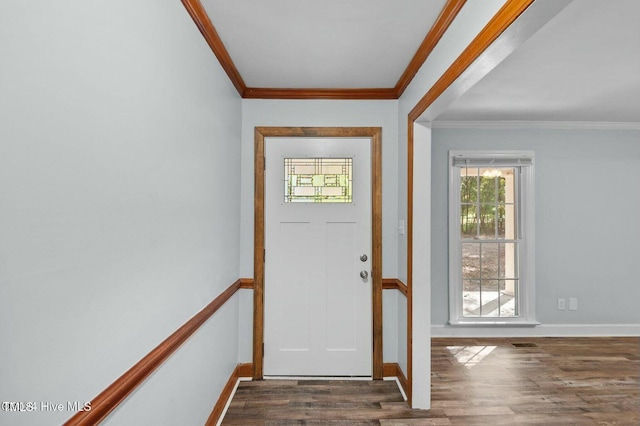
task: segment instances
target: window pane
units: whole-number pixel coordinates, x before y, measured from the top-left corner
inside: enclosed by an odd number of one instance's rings
[[[480,202],[485,203],[497,203],[497,187],[496,187],[498,179],[491,175],[495,172],[500,172],[496,170],[481,169],[481,173],[485,175],[481,175],[479,179],[480,189]]]
[[[499,245],[499,278],[517,278],[517,261],[516,243],[504,243]]]
[[[480,169],[479,186],[479,210],[480,236],[487,238],[496,238],[496,215],[497,193],[497,183],[500,170],[496,169]]]
[[[463,280],[463,316],[468,317],[480,317],[480,280]]]
[[[467,317],[515,317],[519,316],[519,248],[523,242],[519,227],[527,225],[520,216],[519,199],[527,199],[528,195],[522,191],[528,187],[517,188],[523,181],[528,182],[530,169],[528,163],[521,166],[500,166],[500,164],[520,164],[518,160],[490,159],[479,159],[474,163],[473,157],[468,162],[476,167],[466,167],[463,161],[454,161],[454,166],[460,174],[459,188],[451,188],[451,200],[457,200],[459,208],[459,223],[451,222],[453,234],[450,238],[455,238],[455,225],[459,226],[459,241],[452,241],[459,249],[462,283],[458,282],[458,286],[462,285],[462,316]],[[478,164],[498,164],[498,166],[478,166]]]
[[[349,158],[285,158],[284,162],[285,172],[285,194],[284,199],[285,203],[297,202],[310,203],[352,203],[352,194],[353,159]]]
[[[498,290],[499,285],[497,280],[481,280],[481,292],[480,297],[481,309],[480,313],[482,317],[496,317],[499,315],[500,299],[500,293]]]
[[[518,280],[501,280],[500,283],[501,300],[500,311],[500,317],[509,317],[518,316],[517,296],[518,292],[517,286],[519,282]]]
[[[481,264],[481,279],[497,279],[499,275],[498,274],[498,267],[499,263],[498,261],[499,243],[482,243],[480,252]]]
[[[480,176],[479,179],[479,210],[480,236],[486,238],[496,238],[497,224],[496,218],[499,187],[499,177],[502,172],[498,169],[479,169]]]
[[[480,212],[479,217],[479,237],[485,239],[496,239],[496,230],[497,226],[496,217],[496,204],[480,204],[479,208]]]
[[[477,206],[474,204],[462,204],[460,213],[461,237],[464,238],[473,238],[477,236],[478,229],[477,210]]]
[[[517,223],[515,215],[516,210],[514,204],[498,205],[499,213],[498,236],[499,239],[516,239],[517,234],[516,231],[516,223]]]
[[[474,168],[472,169],[461,169],[461,194],[460,201],[463,203],[475,203],[477,200],[477,177],[478,169]]]
[[[462,275],[464,280],[473,279],[480,279],[480,243],[462,243],[462,269],[463,267]]]
[[[498,203],[504,203],[505,201],[505,194],[506,178],[503,174],[505,173],[501,172],[503,173],[500,177],[498,177],[498,190],[497,199]]]

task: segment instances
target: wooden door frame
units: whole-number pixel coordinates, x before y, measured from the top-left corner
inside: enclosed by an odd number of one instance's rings
[[[371,157],[372,223],[372,346],[372,376],[375,381],[383,379],[382,310],[382,154],[381,147],[382,127],[256,127],[254,133],[255,139],[254,156],[254,276],[253,353],[253,380],[263,379],[264,335],[264,252],[265,248],[264,221],[265,208],[264,203],[265,137],[330,138],[370,138]]]

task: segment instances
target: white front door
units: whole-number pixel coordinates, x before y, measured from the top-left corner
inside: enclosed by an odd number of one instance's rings
[[[372,376],[371,203],[371,138],[266,138],[265,143],[265,226],[264,340],[264,374],[272,376]]]

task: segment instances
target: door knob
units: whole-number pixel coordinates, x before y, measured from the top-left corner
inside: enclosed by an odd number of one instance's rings
[[[360,257],[360,259],[362,262],[366,262],[368,259],[368,258],[366,254],[362,254]]]
[[[360,277],[363,279],[367,279],[368,277],[368,272],[364,270],[360,272]]]

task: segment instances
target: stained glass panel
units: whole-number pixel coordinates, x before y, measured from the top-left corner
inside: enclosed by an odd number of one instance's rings
[[[284,203],[298,202],[307,203],[352,203],[353,158],[284,158],[285,172],[284,181],[285,187]]]

